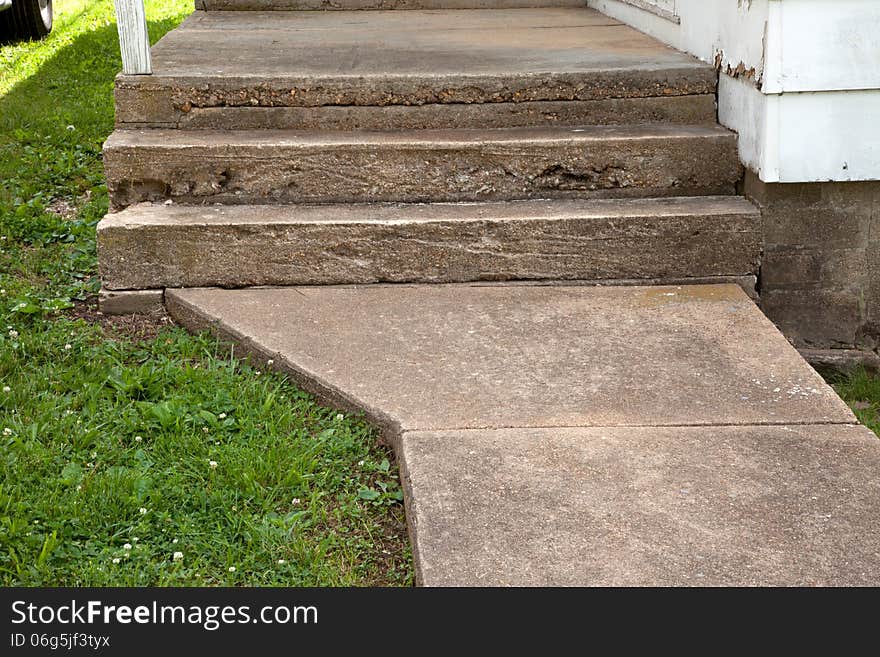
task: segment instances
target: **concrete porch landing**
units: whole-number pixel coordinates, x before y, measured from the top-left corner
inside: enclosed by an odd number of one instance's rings
[[[603,124],[629,122],[714,123],[715,70],[614,20],[587,8],[542,8],[533,9],[337,12],[197,12],[153,47],[153,75],[117,77],[117,119],[120,126],[199,128],[401,129]],[[430,104],[432,111],[415,109]]]
[[[365,411],[397,451],[404,481],[418,582],[427,585],[632,585],[877,584],[880,580],[880,441],[864,427],[736,285],[627,287],[501,284],[167,290],[166,302],[173,317],[191,329],[208,328],[264,361],[269,359],[308,389],[339,408]]]

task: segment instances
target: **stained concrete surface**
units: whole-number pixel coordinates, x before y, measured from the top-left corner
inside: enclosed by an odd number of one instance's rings
[[[139,204],[107,216],[98,226],[98,244],[103,285],[109,289],[142,289],[176,287],[371,283],[378,281],[405,282],[442,282],[525,279],[632,280],[668,281],[695,276],[745,276],[757,274],[761,253],[761,220],[754,206],[739,197],[698,197],[661,199],[524,201],[495,203],[211,206]]]
[[[317,392],[328,391],[397,430],[518,427],[708,425],[855,421],[850,410],[754,305],[741,289],[733,285],[665,287],[553,287],[446,285],[389,285],[385,286],[269,288],[236,290],[200,289],[168,290],[166,297],[171,315],[198,329],[214,325],[223,334],[258,346],[263,355],[294,370]]]
[[[876,586],[880,580],[880,440],[865,427],[840,425],[744,426],[704,427],[619,427],[422,432],[403,435],[402,457],[420,585],[609,586]]]

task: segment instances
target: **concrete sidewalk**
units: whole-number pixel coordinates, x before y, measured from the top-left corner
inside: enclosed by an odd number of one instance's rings
[[[262,360],[270,359],[308,389],[343,409],[365,411],[396,449],[403,471],[419,583],[430,585],[635,585],[876,584],[880,579],[880,440],[857,423],[849,410],[736,285],[612,287],[469,284],[465,285],[267,288],[239,290],[193,289],[168,291],[165,299],[174,318],[192,329],[209,328]]]

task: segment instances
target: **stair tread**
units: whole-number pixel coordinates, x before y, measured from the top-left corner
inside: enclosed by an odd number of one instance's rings
[[[192,205],[139,204],[108,216],[98,225],[99,251],[104,284],[107,289],[139,289],[216,285],[224,287],[303,284],[357,284],[379,282],[434,282],[500,280],[680,281],[734,279],[751,288],[761,259],[761,223],[759,210],[741,197],[685,197],[629,200],[545,200],[468,203],[196,206]]]
[[[710,66],[658,42],[621,23],[586,8],[561,9],[546,9],[347,12],[224,13],[196,12],[177,29],[164,37],[153,49],[154,75],[143,82],[152,83],[163,77],[233,77],[290,79],[300,76],[330,77],[373,76],[398,78],[414,75],[439,75],[512,74],[518,76],[552,73],[676,69],[694,72],[714,72]]]
[[[386,203],[210,205],[196,205],[140,203],[106,216],[101,223],[101,228],[172,224],[177,226],[238,224],[245,225],[300,223],[328,224],[405,222],[409,223],[487,221],[527,221],[535,219],[602,219],[624,217],[664,217],[688,215],[739,215],[760,216],[759,210],[742,196],[707,196],[703,197],[679,197],[652,199],[551,199],[481,202],[439,203]]]
[[[464,9],[494,9],[572,7],[584,8],[585,0],[196,0],[196,8],[211,11],[271,11],[316,10],[326,11],[339,10],[419,10]]]
[[[735,134],[720,125],[703,125],[697,126],[652,124],[648,125],[616,126],[551,127],[544,126],[482,129],[472,128],[382,131],[315,131],[272,129],[234,130],[184,130],[160,128],[121,128],[114,131],[105,142],[105,148],[132,147],[180,148],[203,147],[276,146],[280,147],[354,145],[414,145],[434,147],[466,145],[476,143],[513,143],[517,142],[566,143],[611,140],[693,139],[698,138],[735,140]]]

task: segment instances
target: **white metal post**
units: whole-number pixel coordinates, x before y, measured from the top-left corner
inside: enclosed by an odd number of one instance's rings
[[[121,54],[124,74],[152,74],[150,48],[144,4],[144,0],[115,0],[115,5]]]

